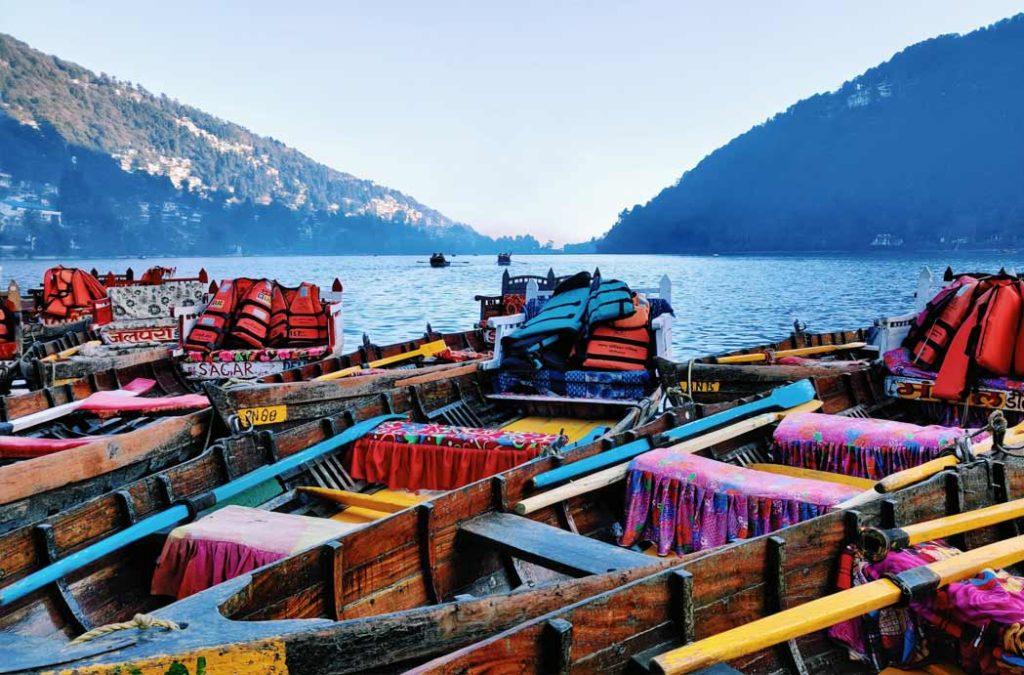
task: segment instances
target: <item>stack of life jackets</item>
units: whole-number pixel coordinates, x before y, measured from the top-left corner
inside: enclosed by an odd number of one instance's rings
[[[617,280],[606,280],[581,272],[563,281],[536,315],[503,339],[503,368],[510,370],[535,371],[547,368],[562,371],[566,370],[572,357],[585,352],[584,366],[600,369],[630,370],[642,367],[638,353],[630,350],[633,341],[642,339],[635,324],[643,323],[645,333],[649,311],[634,321],[629,320],[640,311],[633,294],[625,283]],[[599,338],[590,350],[590,343],[583,349],[578,348],[589,335],[592,341],[595,334]]]
[[[903,345],[909,351],[912,361],[925,368],[939,371],[932,392],[938,398],[954,401],[962,399],[974,378],[983,372],[998,377],[1024,377],[1024,337],[1021,333],[1021,316],[1024,305],[1024,283],[1012,276],[998,275],[979,279],[962,275],[940,291],[917,318]]]
[[[48,270],[44,273],[42,307],[42,319],[44,323],[52,323],[73,321],[91,314],[95,323],[107,323],[112,320],[112,313],[105,288],[94,276],[81,269],[59,266]]]
[[[272,280],[239,278],[234,280],[223,280],[213,298],[200,316],[185,342],[186,350],[208,352],[223,348],[257,349],[271,347],[298,347],[324,345],[328,342],[328,320],[318,286],[305,282],[294,288],[284,287]]]

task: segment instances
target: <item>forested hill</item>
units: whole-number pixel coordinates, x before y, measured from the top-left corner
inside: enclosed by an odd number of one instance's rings
[[[598,247],[604,252],[717,252],[783,250],[860,250],[882,247],[917,249],[1024,246],[1024,14],[966,35],[946,35],[914,45],[834,91],[805,99],[715,151],[646,204],[626,209]]]
[[[321,165],[290,147],[143,88],[39,52],[12,37],[0,34],[0,243],[10,251],[108,253],[344,252],[473,252],[537,249],[533,238],[494,241],[395,190]]]

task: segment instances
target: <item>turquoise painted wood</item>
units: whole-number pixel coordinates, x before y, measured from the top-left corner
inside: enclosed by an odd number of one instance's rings
[[[766,397],[722,411],[671,429],[660,436],[660,440],[675,443],[695,437],[726,425],[757,414],[794,407],[813,400],[816,394],[813,384],[808,380],[802,380],[775,389]],[[535,476],[531,482],[534,489],[544,489],[632,459],[654,448],[650,439],[643,438]]]
[[[183,505],[176,505],[136,523],[102,540],[73,553],[23,578],[0,590],[0,607],[6,606],[47,585],[105,556],[123,548],[151,534],[184,521],[189,517],[189,509]],[[212,492],[216,503],[234,496],[265,481],[355,441],[369,433],[381,423],[393,419],[404,419],[404,415],[390,414],[372,418],[356,424],[337,435],[323,441],[273,464],[261,467],[235,480],[216,488]]]

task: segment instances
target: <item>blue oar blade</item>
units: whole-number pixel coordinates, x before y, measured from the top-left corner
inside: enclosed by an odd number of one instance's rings
[[[709,432],[727,424],[767,411],[788,409],[813,400],[816,394],[813,384],[807,379],[775,389],[766,397],[713,414],[676,427],[662,434],[662,439],[674,443]],[[535,490],[547,488],[632,459],[652,449],[654,444],[648,439],[640,439],[535,476],[530,483]]]
[[[697,436],[724,425],[757,414],[770,411],[783,410],[807,403],[816,397],[816,392],[811,381],[806,379],[776,388],[766,397],[724,410],[680,426],[666,432],[663,436],[668,440],[676,442]]]

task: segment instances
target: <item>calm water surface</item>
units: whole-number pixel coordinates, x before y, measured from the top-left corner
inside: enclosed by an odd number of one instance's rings
[[[958,271],[996,271],[1001,266],[1021,268],[1021,255],[957,254],[944,256],[767,256],[713,257],[708,256],[560,255],[516,256],[510,270],[514,274],[545,274],[550,267],[559,275],[599,267],[605,277],[617,277],[636,287],[656,286],[662,274],[667,274],[673,283],[673,303],[677,318],[674,331],[675,355],[679,358],[779,339],[788,334],[795,318],[805,322],[809,330],[822,331],[863,326],[879,316],[903,313],[911,307],[918,272],[925,264],[939,275],[950,264]],[[130,266],[138,273],[155,264],[177,267],[179,274],[193,275],[203,266],[213,279],[242,276],[276,278],[290,285],[307,279],[328,289],[335,276],[343,281],[346,342],[351,349],[365,332],[379,344],[407,339],[421,333],[429,321],[436,330],[451,331],[466,329],[478,318],[478,304],[472,300],[475,294],[498,294],[503,268],[496,265],[494,256],[455,256],[450,268],[434,269],[425,264],[426,256],[328,256],[306,257],[171,258],[62,260],[64,265],[120,271]],[[43,271],[56,261],[2,261],[4,278],[13,277],[23,287],[40,285]]]

